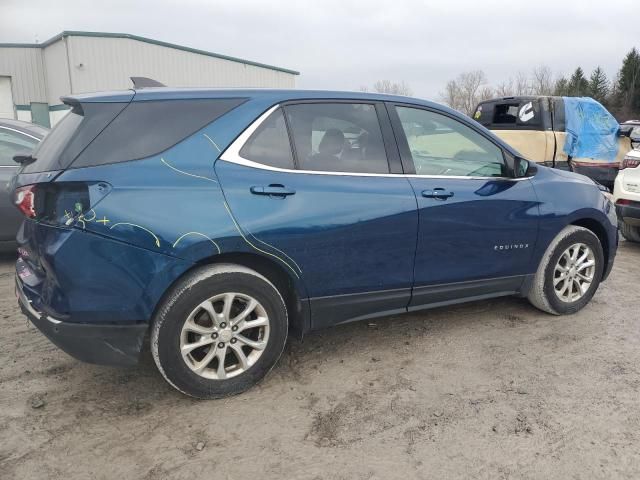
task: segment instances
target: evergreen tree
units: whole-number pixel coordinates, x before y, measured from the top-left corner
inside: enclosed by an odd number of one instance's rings
[[[560,77],[556,82],[554,88],[554,93],[552,94],[559,96],[569,96],[568,82],[566,78],[564,77]]]
[[[605,103],[607,96],[609,92],[609,83],[607,78],[603,70],[598,66],[591,74],[588,86],[588,95],[603,104]]]
[[[616,86],[618,102],[623,116],[630,116],[640,113],[640,55],[636,49],[634,47],[625,57],[620,71],[618,75],[618,81]]]
[[[589,82],[585,77],[582,68],[578,67],[574,72],[569,80],[568,85],[568,92],[569,96],[584,96],[588,95]]]

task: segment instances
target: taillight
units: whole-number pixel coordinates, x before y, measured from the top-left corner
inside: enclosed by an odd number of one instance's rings
[[[36,214],[35,209],[35,185],[30,185],[26,186],[20,187],[15,190],[14,203],[17,207],[23,214],[29,218],[35,218]]]
[[[640,159],[639,159],[634,158],[626,156],[628,157],[624,157],[624,158],[621,165],[621,169],[630,168],[635,168],[639,166],[640,164]]]
[[[624,199],[618,199],[616,202],[617,205],[630,205],[632,202],[630,200]]]

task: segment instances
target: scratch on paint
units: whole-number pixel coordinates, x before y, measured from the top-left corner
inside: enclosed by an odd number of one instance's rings
[[[120,222],[111,226],[110,229],[114,229],[116,227],[120,225],[126,225],[142,229],[154,237],[156,245],[159,249],[160,245],[160,241],[158,237],[151,231],[146,228],[136,224],[124,222]]]
[[[204,234],[203,234],[199,232],[192,231],[194,232],[188,232],[182,235],[174,242],[173,247],[174,248],[176,248],[177,244],[185,237],[189,235],[198,235],[203,237],[210,241],[217,249],[219,255],[221,252],[221,250],[217,243],[210,238]]]
[[[206,180],[211,182],[218,183],[217,180],[212,179],[207,177],[197,175],[186,172],[176,168],[171,165],[163,158],[160,158],[161,162],[171,169],[179,173],[189,176]]]
[[[258,251],[273,257],[279,260],[287,266],[294,274],[298,278],[300,278],[298,274],[294,268],[287,262],[278,256],[271,253],[263,250],[257,247],[248,240],[243,233],[232,214],[225,200],[224,205],[234,225],[245,242],[253,248]]]
[[[203,134],[212,144],[218,151],[219,152],[221,152],[221,150],[219,146],[206,134]]]

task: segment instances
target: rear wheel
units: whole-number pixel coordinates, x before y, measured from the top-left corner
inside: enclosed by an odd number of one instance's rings
[[[215,265],[201,268],[193,272],[180,282],[165,299],[154,320],[151,335],[151,348],[158,369],[169,383],[183,393],[199,398],[217,398],[240,393],[259,382],[276,363],[285,345],[287,333],[287,314],[284,301],[275,286],[264,277],[253,270],[237,265]]]
[[[619,225],[619,229],[623,237],[627,240],[633,242],[640,243],[640,227],[630,225],[620,220]]]
[[[579,311],[590,301],[598,287],[604,271],[604,257],[601,244],[597,236],[588,229],[576,226],[568,226],[559,233],[549,246],[542,259],[535,276],[534,283],[528,296],[531,303],[538,308],[546,312],[557,315],[570,314]]]

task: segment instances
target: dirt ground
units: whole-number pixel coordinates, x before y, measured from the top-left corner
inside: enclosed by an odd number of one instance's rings
[[[13,259],[0,259],[0,479],[246,479],[439,479],[462,478],[497,479],[640,479],[640,246],[622,242],[614,270],[588,307],[572,317],[556,318],[537,311],[524,300],[507,298],[347,325],[309,335],[303,342],[290,341],[279,364],[258,387],[242,395],[219,401],[196,401],[183,396],[163,381],[147,351],[140,366],[122,370],[79,363],[54,347],[19,314],[13,291]]]

